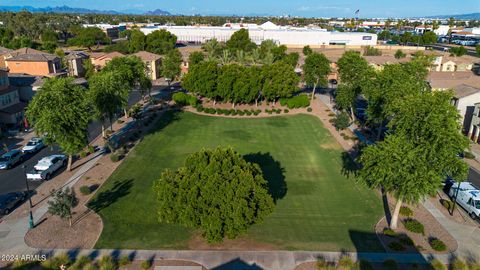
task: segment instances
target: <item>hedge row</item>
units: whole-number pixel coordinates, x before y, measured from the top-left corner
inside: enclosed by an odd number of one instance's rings
[[[282,98],[280,99],[280,103],[282,106],[286,106],[290,109],[301,108],[305,108],[309,106],[310,104],[310,100],[308,96],[306,95],[300,95],[289,98]]]
[[[181,92],[178,92],[173,94],[172,98],[175,103],[176,104],[182,106],[188,105],[192,106],[196,106],[198,104],[198,100],[195,96]]]
[[[197,106],[196,108],[197,112],[204,112],[209,114],[228,115],[236,116],[237,115],[242,116],[246,115],[249,116],[254,115],[256,116],[260,114],[262,110],[252,110],[254,109],[246,110],[248,109],[242,110],[229,109],[211,108],[205,108],[201,106]]]

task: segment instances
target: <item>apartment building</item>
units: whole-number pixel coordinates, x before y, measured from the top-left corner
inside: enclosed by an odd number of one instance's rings
[[[60,75],[63,72],[61,68],[61,59],[57,56],[40,51],[29,48],[22,48],[3,55],[5,65],[11,73],[19,73],[37,76],[46,76],[51,77]]]
[[[144,51],[141,51],[134,54],[133,55],[138,57],[144,62],[147,76],[153,81],[159,79],[161,76],[160,72],[161,70],[161,57],[160,55]]]

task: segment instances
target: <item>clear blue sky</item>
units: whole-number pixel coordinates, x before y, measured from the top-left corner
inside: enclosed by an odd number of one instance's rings
[[[161,9],[176,14],[238,14],[283,15],[287,14],[296,16],[311,17],[352,17],[356,9],[360,9],[359,17],[410,17],[434,15],[444,15],[480,12],[480,0],[397,0],[393,1],[383,0],[240,0],[236,1],[228,0],[0,0],[0,5],[16,6],[23,5],[38,7],[66,5],[73,7],[80,7],[94,9],[125,11],[134,10],[146,10]]]

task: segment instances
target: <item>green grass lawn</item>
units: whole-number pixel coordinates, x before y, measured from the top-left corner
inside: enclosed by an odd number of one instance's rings
[[[309,115],[281,116],[269,118],[247,119],[232,119],[197,115],[190,113],[175,113],[169,112],[161,118],[155,131],[145,137],[101,188],[90,205],[101,215],[105,226],[96,247],[101,248],[150,249],[185,249],[194,231],[177,225],[160,224],[157,220],[155,195],[152,190],[153,183],[164,169],[181,167],[187,155],[203,148],[212,148],[218,146],[230,146],[250,160],[258,162],[262,168],[276,202],[276,210],[261,223],[251,227],[246,237],[257,241],[276,245],[279,249],[314,250],[350,250],[375,251],[381,249],[372,228],[382,215],[381,200],[370,190],[355,183],[354,179],[345,177],[342,173],[342,150],[317,118]]]

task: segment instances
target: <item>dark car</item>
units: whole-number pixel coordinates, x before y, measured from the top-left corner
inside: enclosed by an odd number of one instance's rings
[[[9,193],[0,195],[0,215],[7,215],[21,202],[25,200],[26,196],[27,195],[23,192],[13,192]]]

